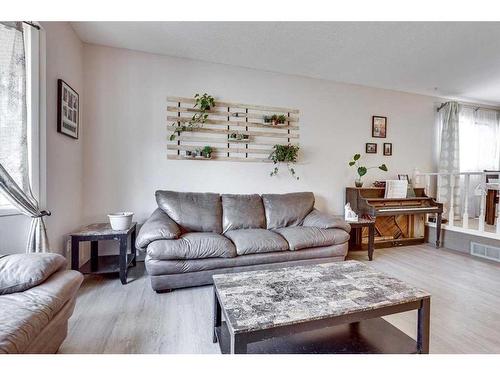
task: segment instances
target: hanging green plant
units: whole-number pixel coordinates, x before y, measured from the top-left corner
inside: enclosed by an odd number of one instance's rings
[[[273,162],[276,165],[273,170],[270,174],[270,176],[276,176],[279,171],[279,167],[280,163],[286,163],[288,169],[290,173],[295,179],[299,180],[299,178],[296,174],[295,170],[293,166],[298,160],[299,145],[294,145],[290,144],[286,145],[281,145],[277,144],[273,146],[273,150],[269,156],[269,157]]]
[[[204,112],[211,110],[210,109],[215,106],[215,102],[214,98],[206,93],[202,95],[196,93],[194,97],[195,101],[194,108],[199,108],[200,112],[194,114],[189,122],[183,125],[176,125],[176,122],[173,123],[174,128],[173,132],[170,136],[169,140],[171,141],[175,140],[176,136],[182,132],[187,131],[191,131],[196,128],[201,127],[206,121],[208,117],[208,114]]]

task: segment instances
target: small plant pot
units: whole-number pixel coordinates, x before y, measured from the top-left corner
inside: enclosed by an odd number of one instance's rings
[[[275,126],[278,124],[277,120],[272,120],[272,125]]]
[[[363,185],[363,181],[359,179],[356,179],[355,182],[355,186],[359,188],[361,188]]]

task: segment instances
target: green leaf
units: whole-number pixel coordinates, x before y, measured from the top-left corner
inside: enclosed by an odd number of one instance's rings
[[[355,162],[356,161],[359,160],[361,156],[360,154],[355,154],[353,158]]]
[[[360,177],[364,176],[367,172],[367,169],[368,168],[360,166],[362,167],[358,167],[357,171]]]
[[[169,141],[170,140],[171,141],[175,140],[176,136],[177,135],[174,134],[170,135]]]
[[[349,166],[353,166],[355,163],[355,161],[351,161],[350,163],[349,161]]]
[[[383,171],[386,171],[387,173],[388,169],[387,166],[384,164],[383,164],[378,167],[378,168]]]

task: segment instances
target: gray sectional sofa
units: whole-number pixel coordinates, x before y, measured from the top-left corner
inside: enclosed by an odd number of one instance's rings
[[[347,253],[350,227],[344,220],[320,212],[314,208],[315,199],[312,192],[283,194],[243,195],[157,191],[156,196],[158,207],[141,228],[137,237],[136,246],[147,252],[145,263],[151,279],[152,288],[158,292],[185,287],[212,284],[212,275],[216,274],[311,263],[344,260]]]
[[[76,271],[66,270],[67,262],[63,256],[57,254],[43,253],[32,253],[28,254],[16,254],[0,256],[0,354],[55,354],[66,337],[68,329],[68,320],[71,316],[75,306],[76,296],[83,279],[83,275]]]

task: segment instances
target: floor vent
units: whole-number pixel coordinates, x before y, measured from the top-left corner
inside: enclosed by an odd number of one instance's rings
[[[470,251],[471,255],[480,257],[495,261],[500,262],[500,248],[489,245],[482,244],[474,242],[471,242],[471,246]]]

